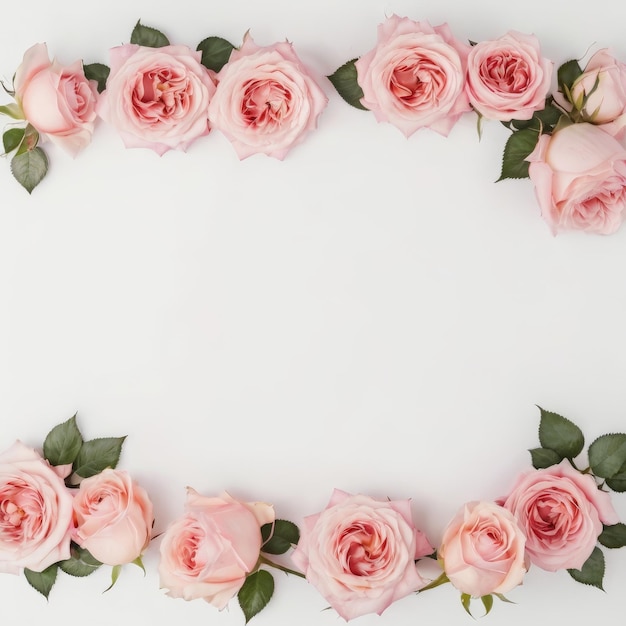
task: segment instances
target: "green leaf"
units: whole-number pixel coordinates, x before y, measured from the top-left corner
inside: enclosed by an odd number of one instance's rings
[[[505,126],[510,127],[516,130],[531,129],[543,133],[550,132],[558,122],[562,115],[561,110],[554,106],[552,97],[549,97],[546,101],[543,109],[535,112],[532,118],[528,120],[511,120],[510,123],[505,123]]]
[[[347,62],[336,70],[332,75],[327,77],[333,85],[340,96],[349,104],[356,108],[363,110],[368,110],[365,106],[361,104],[361,99],[364,95],[362,89],[358,83],[355,62],[356,58]]]
[[[528,170],[529,164],[525,159],[534,149],[537,143],[539,136],[538,132],[528,129],[513,132],[507,141],[505,145],[503,156],[501,173],[499,178],[496,182],[509,178],[529,178]]]
[[[20,106],[14,102],[10,104],[0,106],[0,113],[8,116],[14,119],[21,120],[25,119],[23,112]]]
[[[598,540],[605,547],[612,549],[620,548],[626,546],[626,525],[622,523],[616,523],[618,524],[608,526],[604,525],[603,528],[603,532],[599,535]]]
[[[63,572],[76,577],[84,577],[90,575],[100,567],[102,563],[95,559],[87,550],[82,548],[73,542],[71,545],[71,555],[70,559],[58,562],[58,565]]]
[[[590,466],[594,474],[599,477],[606,478],[612,478],[620,473],[623,466],[626,465],[626,434],[620,433],[603,435],[597,438],[589,447],[588,453]]]
[[[543,469],[559,463],[563,458],[553,450],[544,448],[529,449],[531,456],[532,464],[535,469]]]
[[[44,456],[53,466],[71,464],[76,459],[83,443],[83,439],[79,430],[76,424],[76,414],[68,420],[54,427],[47,435],[43,445]]]
[[[37,147],[18,154],[11,159],[11,172],[15,178],[27,191],[30,194],[46,175],[48,168],[48,160],[46,155],[42,149]]]
[[[24,574],[30,585],[47,599],[56,580],[58,569],[57,563],[51,565],[40,573],[24,568]]]
[[[596,587],[603,591],[602,583],[605,569],[605,562],[603,552],[596,546],[591,555],[585,562],[580,570],[572,569],[567,570],[570,575],[578,582]]]
[[[261,549],[262,552],[275,555],[282,554],[298,543],[300,536],[298,527],[292,522],[285,520],[277,520],[272,524],[264,524],[261,528],[263,543]]]
[[[225,39],[219,37],[214,36],[203,39],[198,45],[197,50],[202,52],[201,61],[202,65],[218,73],[228,61],[230,57],[231,53],[235,46]]]
[[[274,580],[271,574],[264,570],[260,570],[248,576],[238,593],[238,597],[239,603],[244,613],[246,624],[265,607],[269,602],[273,594],[274,588]]]
[[[105,589],[103,593],[105,593],[111,589],[113,588],[119,578],[121,571],[122,565],[116,565],[112,567],[111,578],[111,584]]]
[[[489,594],[487,595],[481,596],[481,600],[485,609],[485,615],[488,615],[491,610],[493,606],[493,596]]]
[[[618,479],[606,478],[606,485],[612,490],[616,492],[626,492],[626,479]]]
[[[25,128],[13,128],[6,131],[3,135],[3,143],[5,154],[7,154],[18,148],[22,142],[24,138],[25,134]]]
[[[170,45],[169,41],[163,33],[156,29],[142,25],[139,19],[132,32],[130,42],[132,44],[148,47],[158,48]]]
[[[100,63],[91,63],[93,64],[84,65],[83,68],[85,76],[88,80],[94,80],[98,83],[97,89],[98,93],[102,93],[106,88],[106,84],[110,71],[109,67]]]
[[[579,427],[566,418],[538,407],[541,413],[539,429],[539,439],[542,447],[547,448],[554,451],[563,458],[573,459],[583,450],[584,444],[584,437],[582,432]]]
[[[125,437],[118,438],[99,438],[84,442],[74,463],[73,469],[76,474],[83,478],[86,478],[97,474],[107,468],[115,468],[119,460],[121,450]]]
[[[570,92],[573,84],[575,81],[583,72],[577,60],[570,60],[560,66],[557,72],[558,90],[565,94],[571,102],[571,96]]]

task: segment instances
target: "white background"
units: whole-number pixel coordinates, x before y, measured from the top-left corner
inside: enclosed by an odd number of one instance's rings
[[[50,173],[30,197],[11,177],[8,160],[0,161],[0,449],[17,439],[38,447],[51,427],[75,414],[85,437],[128,435],[121,462],[150,492],[155,504],[157,533],[182,512],[186,484],[208,495],[227,490],[237,498],[273,502],[278,516],[296,521],[324,508],[333,488],[394,499],[411,498],[416,522],[436,545],[445,525],[464,501],[502,496],[531,461],[526,449],[537,446],[538,404],[575,420],[590,440],[605,432],[626,431],[626,334],[626,227],[611,237],[571,234],[553,237],[540,215],[530,181],[495,182],[508,132],[497,122],[487,123],[479,143],[474,116],[468,114],[446,138],[424,130],[407,140],[398,130],[344,104],[324,76],[375,46],[377,25],[393,12],[437,24],[447,21],[458,39],[481,41],[513,29],[538,35],[546,56],[558,64],[606,45],[626,61],[623,27],[626,10],[611,0],[501,2],[322,0],[306,3],[283,0],[214,2],[183,0],[171,3],[131,0],[96,9],[82,0],[33,0],[0,10],[0,74],[9,81],[26,48],[43,40],[60,61],[108,62],[108,48],[128,41],[137,18],[164,31],[172,42],[195,47],[205,36],[220,35],[239,45],[247,29],[261,46],[289,38],[330,98],[317,130],[281,162],[258,154],[240,163],[228,141],[216,131],[195,143],[187,153],[126,150],[114,130],[100,123],[91,145],[75,160],[49,146]],[[147,577],[130,565],[114,589],[101,595],[109,580],[106,570],[82,581],[60,576],[47,604],[21,577],[0,576],[2,619],[30,624],[192,623],[244,625],[236,600],[221,614],[206,603],[168,599],[157,587],[158,540],[146,553]],[[497,603],[485,622],[493,626],[535,623],[584,624],[622,614],[626,558],[626,550],[607,552],[606,593],[574,583],[564,571],[552,575],[533,567],[523,586],[508,594],[517,605]],[[253,623],[320,625],[342,622],[312,586],[278,572],[275,598]],[[395,603],[384,615],[359,618],[357,624],[470,624],[451,585]],[[613,497],[622,520],[626,520],[626,495]]]

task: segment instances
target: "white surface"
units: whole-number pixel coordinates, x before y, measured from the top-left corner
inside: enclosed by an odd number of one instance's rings
[[[626,228],[610,238],[575,234],[553,237],[541,219],[530,181],[495,183],[507,132],[498,122],[487,123],[479,143],[473,116],[467,115],[446,138],[424,130],[407,140],[398,130],[344,104],[323,76],[374,46],[377,26],[391,12],[450,25],[457,38],[478,40],[496,37],[511,29],[535,33],[555,65],[584,54],[589,46],[610,47],[626,61],[623,27],[626,9],[609,0],[587,3],[530,0],[515,6],[498,0],[398,2],[317,0],[306,4],[287,0],[159,3],[131,0],[92,10],[84,1],[35,1],[0,10],[0,72],[9,79],[29,46],[43,40],[61,61],[108,62],[108,48],[128,40],[137,18],[164,31],[172,42],[195,47],[202,38],[217,34],[239,44],[247,28],[262,46],[288,37],[331,99],[316,131],[281,162],[259,155],[240,163],[227,140],[216,131],[195,143],[187,154],[170,152],[161,158],[146,150],[126,150],[114,130],[100,123],[91,146],[74,161],[50,147],[51,172],[30,198],[11,177],[8,162],[0,162],[0,404],[2,449],[18,438],[37,447],[51,427],[77,413],[85,437],[128,435],[120,466],[131,471],[154,497],[159,532],[182,511],[186,484],[208,495],[226,489],[238,498],[273,502],[279,516],[295,521],[324,507],[334,487],[379,497],[412,498],[416,521],[436,545],[447,522],[463,501],[501,496],[530,464],[527,449],[537,445],[538,404],[576,420],[590,441],[601,433],[626,430],[626,337],[624,332]],[[47,603],[19,577],[0,576],[2,616],[30,624],[186,623],[244,625],[236,600],[221,614],[206,603],[167,599],[157,588],[158,542],[147,553],[148,575],[127,567],[116,588],[104,595],[108,572],[80,581],[61,576]],[[607,552],[606,593],[575,584],[565,572],[549,574],[533,568],[522,587],[509,594],[518,605],[496,604],[485,624],[568,623],[573,626],[622,615],[626,551]],[[275,598],[253,624],[333,625],[341,621],[311,585],[278,573]],[[359,618],[357,624],[471,623],[451,585],[395,603],[384,615]],[[626,520],[626,495],[613,498],[622,520]]]

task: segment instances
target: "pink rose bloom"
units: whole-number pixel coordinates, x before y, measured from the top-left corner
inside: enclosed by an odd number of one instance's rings
[[[191,50],[185,46],[168,46],[156,48],[128,44],[110,49],[111,70],[105,90],[100,96],[97,112],[106,121],[117,129],[127,148],[149,148],[161,155],[171,149],[186,150],[193,141],[209,132],[208,111],[209,103],[215,91],[214,74],[200,64],[201,52]]]
[[[96,117],[95,109],[97,93],[94,81],[88,81],[85,77],[81,60],[69,66],[62,66],[56,59],[50,63],[46,44],[36,44],[26,51],[22,62],[14,76],[14,88],[16,101],[21,106],[25,119],[41,134],[72,156],[75,156],[91,142]]]
[[[336,489],[325,511],[305,518],[299,543],[292,555],[292,562],[305,573],[307,579],[346,621],[368,613],[380,614],[395,601],[423,588],[426,583],[419,575],[414,560],[432,554],[434,550],[423,533],[416,529],[412,520],[409,501],[378,501],[364,495],[351,495]]]
[[[619,228],[622,222],[626,205],[626,150],[618,141],[598,127],[588,123],[579,123],[562,128],[551,136],[541,135],[536,147],[526,160],[530,162],[529,175],[533,183],[542,215],[555,234],[562,231],[577,230],[601,234],[611,234]]]
[[[471,48],[467,62],[467,80],[466,87],[470,102],[477,111],[487,119],[505,121],[531,119],[535,112],[543,109],[551,86],[553,63],[541,56],[539,41],[534,35],[527,35],[512,30],[498,39],[481,42]]]
[[[188,487],[185,515],[170,525],[164,534],[160,548],[161,559],[159,564],[160,586],[168,590],[167,596],[189,600],[201,598],[222,610],[243,585],[248,574],[252,572],[258,560],[262,543],[261,526],[267,523],[274,523],[274,509],[266,503],[240,503],[225,492],[219,497],[205,497]]]
[[[433,27],[426,21],[419,22],[393,15],[378,27],[378,42],[376,47],[356,61],[358,80],[364,94],[361,103],[373,112],[377,120],[389,122],[398,128],[408,137],[420,128],[427,127],[445,136],[464,112],[471,110],[464,86],[467,58],[470,47],[462,43],[453,36],[447,24]]]
[[[150,542],[153,519],[153,506],[145,490],[129,477],[128,472],[112,469],[106,469],[98,474],[82,480],[73,504],[76,529],[73,534],[73,540],[100,562],[113,566],[132,562],[139,557]]]
[[[452,584],[463,593],[477,598],[494,593],[505,593],[522,583],[523,578],[528,568],[524,553],[525,537],[515,518],[508,510],[491,502],[470,502],[463,506],[444,531],[439,554],[445,573]]]
[[[617,524],[619,520],[611,502],[609,494],[599,490],[593,476],[580,474],[565,460],[558,464],[545,469],[533,470],[518,477],[513,489],[504,502],[504,506],[515,516],[526,535],[526,550],[532,563],[545,570],[554,571],[561,569],[580,569],[592,552],[603,529],[603,523],[609,525]]]
[[[602,49],[595,53],[588,62],[582,75],[578,77],[572,86],[571,93],[572,99],[582,114],[584,120],[596,124],[601,124],[604,130],[615,136],[623,136],[626,125],[626,64],[619,62],[611,55],[607,49]],[[586,97],[586,103],[582,104]]]
[[[291,148],[302,141],[307,134],[316,128],[318,118],[327,104],[327,98],[298,57],[290,43],[284,42],[265,47],[257,46],[247,33],[241,48],[232,52],[229,61],[218,74],[218,88],[209,108],[210,120],[232,143],[239,158],[244,159],[256,153],[262,153],[282,160]]]
[[[59,561],[69,559],[72,521],[72,498],[63,481],[49,464],[34,450],[17,441],[13,446],[0,455],[0,572],[18,574],[24,568],[39,572]]]

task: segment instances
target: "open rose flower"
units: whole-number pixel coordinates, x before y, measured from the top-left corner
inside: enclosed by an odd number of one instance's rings
[[[399,128],[407,137],[422,127],[428,127],[446,136],[462,114],[471,109],[464,87],[467,56],[471,47],[462,43],[453,36],[447,24],[433,27],[426,21],[419,22],[393,15],[378,27],[378,41],[376,47],[356,61],[357,79],[363,91],[362,105],[374,112],[377,121],[387,121]]]
[[[209,132],[208,111],[209,103],[215,91],[214,74],[200,64],[201,53],[180,45],[172,45],[156,48],[127,44],[111,49],[110,54],[111,71],[107,81],[106,90],[101,94],[98,105],[98,114],[119,132],[127,148],[151,148],[160,155],[171,149],[186,150],[193,141]]]
[[[16,71],[13,84],[17,103],[21,107],[25,119],[41,134],[72,156],[76,155],[91,142],[96,118],[96,105],[97,95],[95,82],[86,80],[80,59],[69,66],[62,66],[56,59],[50,62],[46,44],[40,43],[27,50],[21,64]]]
[[[584,120],[596,124],[602,124],[604,130],[615,136],[622,137],[626,124],[626,64],[616,60],[606,48],[595,53],[588,62],[582,75],[577,78],[573,84],[571,90],[572,101],[581,114]]]
[[[506,121],[514,119],[529,120],[535,112],[544,108],[546,98],[551,86],[553,63],[542,57],[538,40],[536,36],[510,31],[498,39],[477,43],[469,52],[467,63],[467,80],[466,87],[470,102],[477,111],[487,119]]]
[[[253,154],[262,153],[282,160],[291,148],[302,141],[307,134],[316,128],[317,120],[327,103],[327,98],[298,57],[290,43],[284,42],[265,47],[256,45],[250,35],[246,34],[241,48],[232,52],[229,61],[217,75],[218,88],[209,108],[209,116],[212,124],[230,140],[239,158],[243,159]]]
[[[580,569],[592,552],[603,529],[603,524],[610,525],[617,524],[619,519],[611,503],[609,494],[599,490],[593,477],[589,475],[584,475],[572,468],[568,461],[564,460],[559,464],[543,469],[531,471],[518,477],[512,491],[504,501],[504,506],[515,516],[526,535],[526,550],[532,563],[545,570],[554,571],[561,569]]]
[[[555,234],[562,231],[577,230],[600,234],[611,234],[619,228],[623,220],[626,206],[626,149],[614,138],[599,127],[587,123],[571,124],[559,130],[551,136],[541,135],[535,149],[527,158],[529,162],[529,175],[534,185],[542,216]]]
[[[505,593],[522,583],[523,578],[528,568],[525,555],[525,536],[514,516],[506,509],[492,502],[470,502],[463,506],[444,531],[439,552],[439,557],[443,564],[445,573],[452,584],[463,593],[475,597],[480,597],[494,593]]]
[[[47,462],[34,450],[17,441],[13,446],[0,455],[0,572],[19,574],[23,567],[39,573],[56,562],[70,558],[70,549],[72,518],[72,498],[62,479]]]
[[[113,566],[132,562],[139,557],[150,542],[153,520],[153,507],[146,491],[130,478],[127,472],[113,469],[106,469],[91,477],[83,479],[73,502],[74,515],[76,528],[73,534],[74,541],[93,555],[98,561]]]
[[[188,600],[201,598],[222,610],[239,590],[257,563],[262,543],[261,526],[267,523],[273,523],[275,518],[273,508],[265,503],[241,503],[225,493],[218,497],[205,497],[188,487],[185,515],[170,525],[164,534],[160,548],[161,559],[159,564],[160,586],[166,589],[168,596]]]
[[[300,539],[291,559],[305,574],[307,579],[346,621],[368,613],[380,614],[395,601],[416,591],[426,584],[417,571],[414,560],[432,554],[433,549],[422,532],[416,529],[412,520],[409,501],[379,501],[363,495],[351,495],[335,489],[327,508],[320,513],[305,518]]]

